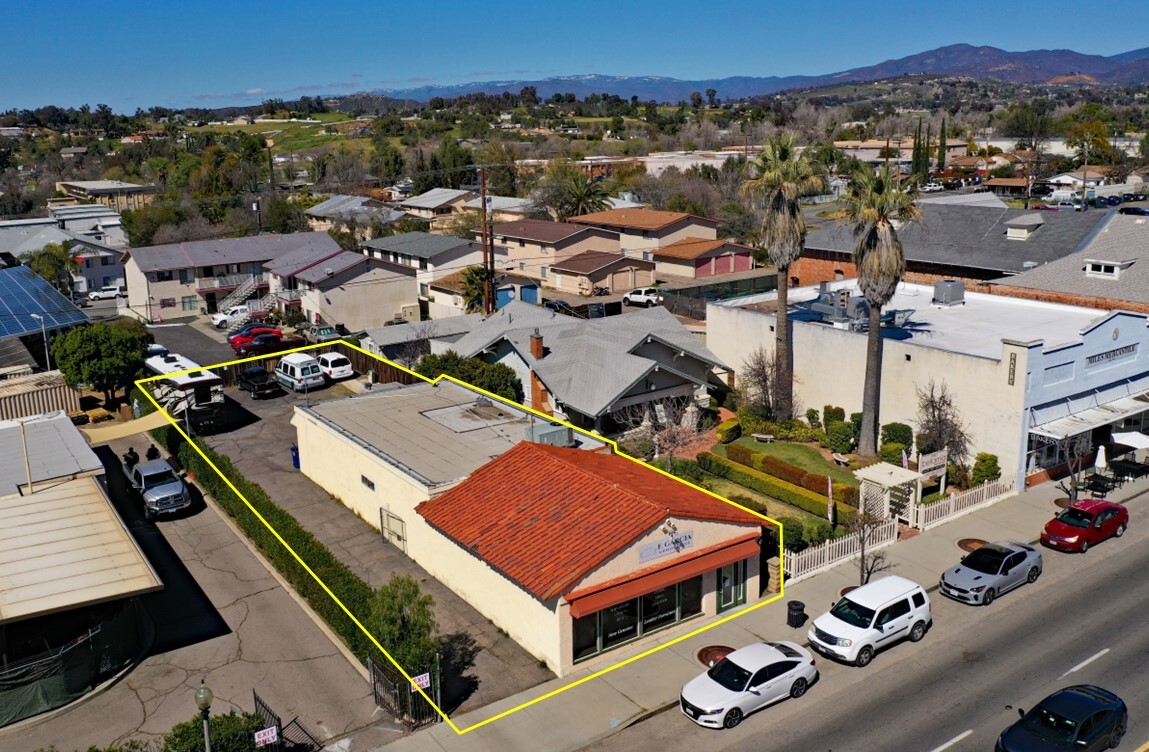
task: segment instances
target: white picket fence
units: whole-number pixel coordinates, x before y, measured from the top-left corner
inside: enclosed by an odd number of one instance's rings
[[[784,556],[785,579],[787,583],[792,583],[829,569],[838,564],[859,554],[861,549],[859,534],[854,533],[794,553],[786,552]],[[898,529],[897,520],[892,518],[881,523],[870,530],[868,549],[872,550],[893,544],[897,539]]]
[[[926,505],[916,504],[912,506],[910,517],[910,525],[921,530],[926,530],[982,507],[996,502],[1014,494],[1014,481],[988,481],[980,486]]]

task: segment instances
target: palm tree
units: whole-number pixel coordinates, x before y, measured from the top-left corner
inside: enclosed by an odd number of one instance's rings
[[[30,269],[48,282],[59,291],[70,298],[74,292],[73,275],[78,274],[83,263],[71,253],[72,241],[66,241],[62,243],[49,243],[39,250],[23,254],[22,259]]]
[[[464,300],[464,305],[467,312],[480,311],[484,309],[487,295],[486,282],[483,267],[477,265],[466,268],[462,275],[460,283],[460,291]]]
[[[798,147],[796,134],[787,133],[769,138],[763,149],[750,163],[752,177],[743,183],[742,192],[763,205],[763,219],[759,239],[764,252],[778,272],[777,311],[775,358],[775,385],[773,402],[776,419],[785,420],[793,417],[793,385],[792,346],[788,313],[788,270],[798,259],[804,249],[807,227],[800,201],[802,197],[825,192],[826,184],[822,167],[804,154]]]
[[[893,296],[905,270],[905,258],[895,223],[921,220],[921,211],[915,204],[915,193],[902,191],[887,165],[874,172],[869,166],[860,166],[852,175],[850,192],[845,198],[840,217],[852,225],[855,240],[853,260],[858,272],[858,287],[869,305],[869,320],[865,380],[863,398],[863,418],[858,450],[862,456],[876,455],[880,400],[882,345],[880,330],[881,309]]]
[[[605,211],[611,206],[608,201],[609,196],[601,181],[591,180],[583,171],[579,170],[570,175],[563,181],[562,190],[562,210],[559,218],[561,222],[570,217]]]

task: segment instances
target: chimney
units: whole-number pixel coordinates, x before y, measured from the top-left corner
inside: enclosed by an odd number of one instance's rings
[[[537,327],[530,337],[530,354],[536,359],[542,359],[545,355],[545,350],[542,337]]]

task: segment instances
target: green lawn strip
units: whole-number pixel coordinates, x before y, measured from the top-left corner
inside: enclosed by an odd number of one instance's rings
[[[709,476],[707,480],[707,485],[713,492],[737,503],[741,503],[738,499],[732,498],[739,496],[751,499],[754,505],[744,504],[749,508],[776,520],[782,517],[792,517],[799,518],[806,522],[821,518],[797,507],[790,505],[729,480],[715,476]]]
[[[855,487],[860,485],[856,477],[848,470],[827,462],[819,451],[813,447],[798,443],[777,441],[769,443],[758,442],[749,437],[742,437],[735,442],[755,451],[772,456],[784,462],[799,467],[808,472],[823,475],[829,475],[834,481]],[[725,451],[719,452],[716,447],[712,452],[725,456]]]

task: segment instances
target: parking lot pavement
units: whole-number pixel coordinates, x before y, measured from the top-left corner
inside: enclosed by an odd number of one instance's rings
[[[226,342],[223,333],[192,319],[169,321],[160,326],[151,326],[147,329],[153,336],[156,342],[174,353],[178,353],[203,366],[234,360],[236,356]]]
[[[387,583],[393,574],[410,575],[434,598],[436,617],[443,635],[465,634],[474,640],[477,650],[473,666],[450,691],[445,677],[444,704],[450,712],[476,709],[533,687],[555,677],[516,643],[501,632],[467,602],[432,577],[414,561],[381,540],[378,529],[351,512],[292,466],[290,448],[297,436],[290,421],[295,405],[329,398],[335,393],[346,395],[351,389],[341,385],[312,392],[309,397],[290,393],[273,399],[252,400],[248,394],[229,390],[229,409],[249,411],[253,419],[235,421],[241,428],[205,438],[209,446],[226,455],[245,476],[265,488],[276,503],[294,515],[301,524],[327,546],[346,565],[375,588]]]
[[[53,745],[62,752],[133,738],[154,739],[197,714],[193,695],[202,677],[216,695],[212,713],[253,710],[253,689],[287,722],[298,715],[300,723],[321,740],[353,733],[380,746],[400,736],[397,727],[381,722],[367,682],[211,506],[197,496],[191,508],[153,523],[143,521],[141,502],[127,491],[117,459],[131,443],[142,454],[144,441],[125,441],[98,451],[105,464],[109,494],[125,522],[164,583],[164,590],[141,599],[155,627],[155,639],[147,657],[112,685],[62,711],[0,730],[0,750],[32,750]]]

